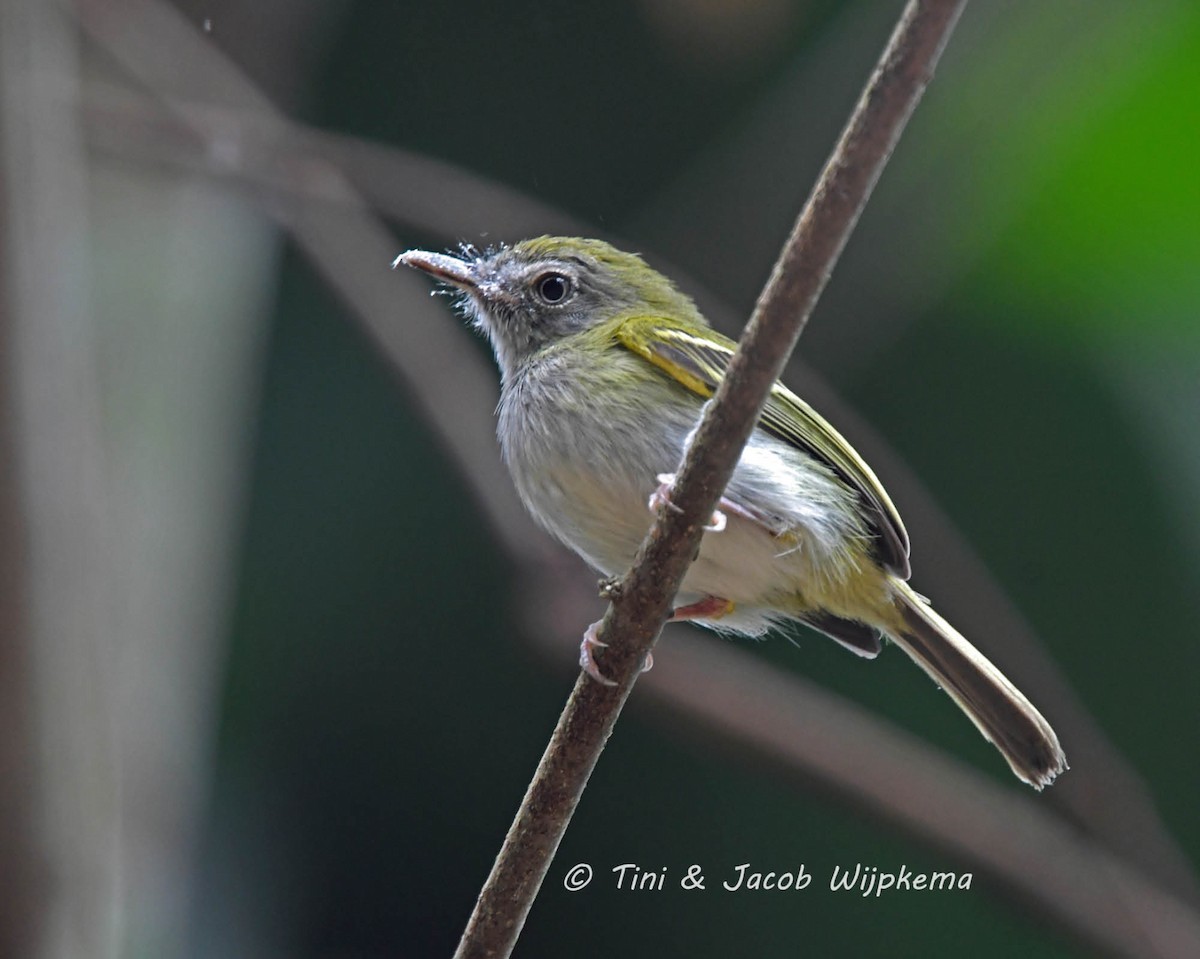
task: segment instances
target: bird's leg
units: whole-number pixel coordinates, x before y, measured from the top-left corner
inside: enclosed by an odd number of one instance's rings
[[[674,609],[668,621],[684,621],[718,619],[733,612],[736,605],[731,601],[723,598],[712,596],[707,596],[699,601]]]
[[[726,512],[761,524],[764,520],[753,511],[722,495],[718,503],[718,509],[714,511],[709,523],[702,528],[708,532],[721,532],[726,528],[727,522]],[[658,474],[656,478],[660,484],[651,495],[648,504],[649,509],[654,513],[664,506],[678,512],[678,507],[670,500],[676,474],[671,473]]]

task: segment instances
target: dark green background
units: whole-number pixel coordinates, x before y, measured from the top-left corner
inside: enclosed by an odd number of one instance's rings
[[[897,449],[945,507],[1045,642],[1105,731],[1146,778],[1168,824],[1193,859],[1200,851],[1196,715],[1199,414],[1200,170],[1200,7],[1016,2],[972,7],[801,345],[801,352]],[[450,955],[571,682],[542,665],[522,635],[506,563],[420,415],[300,255],[289,254],[280,277],[225,688],[220,750],[195,915],[198,952],[325,957]],[[420,151],[519,189],[698,277],[705,294],[743,317],[901,4],[759,4],[765,25],[745,42],[695,39],[702,16],[685,3],[462,3],[352,3],[331,23],[301,113],[310,123]],[[821,795],[805,795],[633,710],[623,718],[583,800],[518,947],[517,956],[1085,955],[977,877],[970,893],[899,893],[868,901],[822,889],[834,864],[957,870],[964,867]],[[1012,787],[1002,763],[902,656],[888,652],[868,670],[834,645],[805,637],[799,650],[782,641],[743,647],[869,704]],[[805,893],[731,894],[713,888],[731,867],[746,860],[770,869],[806,866],[816,879]],[[606,871],[624,861],[680,876],[691,862],[707,866],[708,892],[616,893]],[[569,895],[560,886],[566,868],[583,860],[598,869],[592,889]],[[482,238],[433,236],[399,225],[395,248]],[[914,535],[915,586],[928,557]]]

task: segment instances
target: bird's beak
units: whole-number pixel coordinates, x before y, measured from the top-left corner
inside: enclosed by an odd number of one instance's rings
[[[399,255],[392,264],[393,268],[403,265],[418,269],[441,281],[454,285],[465,291],[476,291],[479,286],[479,279],[472,263],[452,256],[418,250],[411,250]]]

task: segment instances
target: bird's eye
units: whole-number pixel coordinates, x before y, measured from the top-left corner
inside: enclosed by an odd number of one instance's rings
[[[572,294],[572,284],[569,278],[559,272],[549,272],[538,276],[534,283],[534,288],[539,298],[548,305],[555,305],[561,303]]]

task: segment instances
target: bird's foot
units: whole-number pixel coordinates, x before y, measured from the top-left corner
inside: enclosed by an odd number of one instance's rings
[[[659,485],[651,495],[648,504],[650,511],[656,513],[661,507],[666,507],[676,512],[681,510],[672,502],[671,495],[676,474],[672,473],[657,474]],[[701,527],[707,532],[722,532],[727,526],[727,517],[721,509],[716,509],[713,513],[708,524]],[[737,512],[736,505],[722,497],[718,505],[735,507],[734,511]]]
[[[590,625],[585,631],[580,648],[580,666],[590,677],[600,684],[613,687],[618,684],[603,674],[595,660],[595,653],[598,648],[605,648],[609,645],[598,638],[598,629],[600,625],[599,621]],[[641,671],[645,672],[651,669],[653,665],[653,655],[647,652]]]

